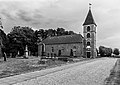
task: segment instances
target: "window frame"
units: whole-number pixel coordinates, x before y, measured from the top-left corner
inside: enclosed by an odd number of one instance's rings
[[[88,46],[92,45],[91,44],[88,40],[87,45]],[[88,45],[88,43],[89,43],[89,44]]]
[[[90,32],[90,26],[87,27],[87,32]]]
[[[91,37],[90,33],[87,33],[87,38],[90,38]]]

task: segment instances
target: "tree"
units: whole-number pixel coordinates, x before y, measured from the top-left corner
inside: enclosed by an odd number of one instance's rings
[[[57,28],[57,36],[60,36],[64,34],[65,30],[66,29],[61,28]]]
[[[72,31],[69,31],[69,35],[71,35],[76,34]]]
[[[109,56],[107,57],[111,56],[112,52],[112,50],[113,49],[109,48],[103,46],[100,46],[99,49],[99,53],[101,57],[102,57]]]
[[[113,52],[113,54],[118,55],[119,55],[119,49],[117,48],[115,48]]]
[[[105,50],[104,46],[100,46],[99,49],[100,56],[103,57],[105,54]]]
[[[5,51],[6,53],[7,43],[7,37],[3,30],[0,29],[0,38],[1,50],[0,49],[1,53],[1,56],[4,57],[4,61],[8,60],[6,58]]]
[[[15,26],[13,29],[12,27],[12,31],[7,35],[9,39],[8,48],[9,46],[8,53],[8,54],[12,53],[12,57],[14,58],[18,53],[19,50],[20,56],[24,55],[25,46],[28,45],[28,49],[31,53],[32,55],[36,54],[34,53],[37,52],[37,42],[36,44],[37,40],[37,37],[33,29],[29,27],[25,27]]]
[[[37,35],[38,36],[39,34],[39,37],[43,38],[41,39],[43,40],[47,38],[48,37],[60,36],[64,35],[68,35],[77,34],[72,31],[67,31],[63,28],[57,28],[56,30],[54,29],[47,29],[49,30],[40,29],[35,31],[35,35]]]

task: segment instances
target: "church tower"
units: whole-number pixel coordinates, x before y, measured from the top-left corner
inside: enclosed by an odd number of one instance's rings
[[[83,24],[83,33],[85,41],[84,42],[84,55],[88,58],[95,58],[97,56],[96,49],[96,28],[97,26],[94,20],[92,14],[91,9],[90,5],[91,7],[91,4],[89,4],[89,10],[86,18],[84,23]]]

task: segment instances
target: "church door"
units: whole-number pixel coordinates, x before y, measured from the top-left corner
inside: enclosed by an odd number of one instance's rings
[[[87,52],[87,58],[90,58],[91,54],[90,52]]]
[[[73,49],[71,49],[70,54],[71,58],[73,55]]]
[[[58,51],[58,56],[61,56],[61,50]]]

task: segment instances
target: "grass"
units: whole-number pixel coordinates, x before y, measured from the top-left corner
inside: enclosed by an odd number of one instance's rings
[[[40,59],[36,57],[32,57],[28,59],[18,58],[8,58],[6,62],[3,61],[3,59],[0,59],[0,78],[3,78],[16,75],[22,74],[30,72],[38,71],[46,68],[50,68],[63,65],[64,64],[78,62],[86,60],[90,60],[88,59],[81,58],[77,59],[77,58],[75,59],[74,57],[73,61],[66,62],[64,61],[56,60],[48,59],[48,60],[44,62],[39,60]]]
[[[17,75],[30,72],[41,70],[44,68],[48,68],[53,67],[57,65],[57,66],[67,63],[63,61],[53,60],[49,60],[45,62],[47,63],[43,64],[40,64],[39,62],[39,58],[27,59],[22,59],[12,58],[8,58],[6,63],[5,61],[4,63],[3,59],[0,59],[0,78],[9,77],[10,76]]]
[[[105,79],[105,84],[103,85],[120,85],[120,59],[118,59],[113,68],[110,72],[110,73],[109,77]]]

